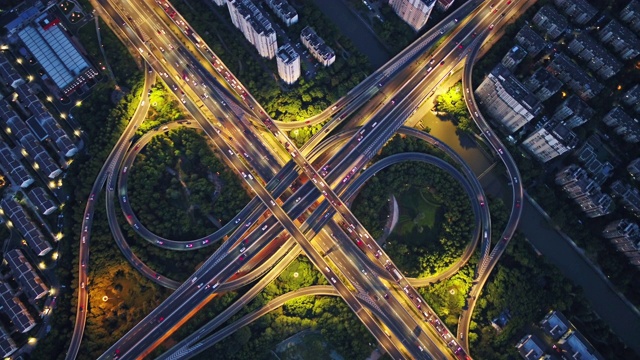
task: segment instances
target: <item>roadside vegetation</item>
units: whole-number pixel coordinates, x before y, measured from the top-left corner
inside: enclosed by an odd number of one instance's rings
[[[336,62],[327,68],[320,66],[312,70],[317,73],[313,78],[305,77],[306,62],[302,61],[302,75],[296,84],[289,86],[283,85],[278,78],[276,60],[261,59],[256,50],[232,24],[226,7],[217,7],[211,3],[179,0],[173,3],[176,8],[202,37],[214,52],[274,119],[287,122],[301,121],[319,113],[354,87],[372,72],[367,58],[359,53],[349,39],[342,35],[329,19],[324,16],[311,0],[301,0],[291,4],[297,7],[300,21],[289,28],[282,26],[294,42],[299,40],[300,31],[307,25],[312,26],[318,34],[336,53]],[[305,127],[296,131],[292,136],[297,145],[301,145],[322,127],[318,125],[313,127]]]
[[[432,275],[446,268],[461,256],[463,250],[470,240],[470,235],[473,228],[473,215],[469,198],[461,185],[446,172],[428,164],[413,162],[406,162],[393,165],[383,170],[365,184],[352,206],[353,211],[356,216],[375,238],[380,238],[389,215],[388,199],[392,194],[398,199],[400,210],[400,218],[395,230],[391,234],[385,246],[385,250],[406,276],[417,277]],[[395,136],[383,149],[379,159],[398,153],[412,151],[438,154],[439,150],[435,149],[425,142],[409,137]]]
[[[235,333],[193,359],[211,359],[211,353],[222,359],[237,360],[252,359],[273,359],[272,351],[276,351],[276,345],[288,338],[302,331],[309,330],[319,332],[327,347],[333,349],[344,359],[363,359],[370,355],[373,349],[368,343],[375,344],[375,340],[341,298],[326,296],[307,296],[288,301],[285,305],[274,310],[250,325],[242,328]],[[285,293],[313,285],[327,285],[325,278],[314,267],[307,258],[302,256],[297,259],[275,280],[270,284],[250,303],[242,311],[231,318],[226,324],[229,324],[243,316],[265,305],[271,300]]]
[[[128,188],[130,203],[136,215],[149,230],[165,238],[176,240],[190,240],[200,238],[212,233],[235,216],[250,200],[237,175],[229,170],[217,157],[202,133],[192,129],[180,128],[165,134],[157,135],[143,148],[131,169]]]

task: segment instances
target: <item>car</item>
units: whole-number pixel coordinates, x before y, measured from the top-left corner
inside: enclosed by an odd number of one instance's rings
[[[329,267],[325,267],[325,269],[327,272],[331,272],[331,269]]]
[[[484,201],[480,201],[480,206],[484,206]]]
[[[380,258],[381,254],[380,250],[379,250],[375,252],[374,256],[378,259]]]
[[[510,0],[508,2],[507,0],[507,5],[509,5],[513,2]]]
[[[501,154],[504,154],[504,152],[502,148],[498,148],[498,152]]]
[[[458,47],[459,49],[463,49],[463,45],[461,44],[459,44]]]
[[[363,139],[363,137],[361,134],[357,139],[358,143],[359,142]]]
[[[345,183],[349,180],[349,176],[347,176],[341,181],[344,183]]]
[[[263,230],[261,231],[265,231],[270,227],[268,225],[264,225],[261,229]]]
[[[443,66],[445,62],[443,59],[440,63],[440,66]]]
[[[85,216],[85,220],[89,220],[90,218],[90,214],[87,214],[86,218]]]
[[[188,248],[192,248],[193,246],[193,244],[186,244],[185,247]]]
[[[250,226],[252,222],[250,221],[249,221],[244,225],[247,227],[249,227]]]
[[[476,37],[477,36],[477,32],[473,32],[472,35],[472,37]]]
[[[242,247],[239,249],[240,253],[243,253],[246,249],[246,247],[242,246],[244,247]]]
[[[335,284],[337,282],[335,278],[333,277],[331,277],[331,281]]]
[[[515,184],[518,184],[518,178],[517,177],[513,177],[513,180]]]
[[[161,317],[159,317],[158,321],[161,322],[165,319],[164,318],[162,315]]]
[[[504,11],[501,15],[501,17],[504,17],[506,14]]]
[[[246,237],[243,241],[244,244],[248,244],[249,243],[249,239],[247,238]]]
[[[454,22],[456,22],[457,24],[458,20],[457,18],[456,18],[454,18]]]
[[[493,13],[497,13],[498,9],[497,8],[493,10]]]
[[[82,267],[85,267],[86,263],[83,259],[82,263]]]
[[[244,178],[248,177],[247,176],[245,172],[242,172],[243,179]]]
[[[160,275],[157,273],[156,272],[155,277],[156,279],[160,279]]]
[[[519,208],[520,206],[520,200],[516,201],[516,207]]]
[[[86,243],[86,238],[84,235],[82,238],[82,242],[83,244]]]
[[[237,219],[236,219],[234,223],[236,224],[240,222],[241,219],[239,218]]]
[[[81,306],[79,308],[81,313],[82,311],[83,313],[83,306]]]
[[[365,269],[361,269],[361,272],[366,276],[368,274],[366,270]]]
[[[209,243],[210,240],[208,239],[206,239],[202,241],[202,243],[203,245]]]
[[[489,30],[492,30],[494,28],[494,24],[492,24],[489,26]]]
[[[298,197],[295,201],[296,203],[300,202],[301,198],[302,197]]]
[[[238,259],[240,260],[238,261],[243,261],[246,257],[246,255],[245,254],[241,254]]]
[[[164,243],[164,242],[160,240],[156,240],[156,243],[159,245],[163,245]]]
[[[392,105],[395,105],[395,99],[392,99],[391,102]]]
[[[270,202],[272,206],[276,206],[276,202],[275,204],[274,200],[270,200]]]
[[[83,281],[81,284],[81,289],[84,289],[85,288],[85,284]]]
[[[95,196],[95,195],[93,192],[90,197],[90,200],[93,201]]]
[[[201,283],[197,285],[198,290],[199,289],[205,284]]]
[[[389,299],[389,295],[390,294],[386,293],[382,296],[386,299]]]
[[[122,199],[125,204],[127,201],[126,200],[126,196],[125,197],[123,194]]]

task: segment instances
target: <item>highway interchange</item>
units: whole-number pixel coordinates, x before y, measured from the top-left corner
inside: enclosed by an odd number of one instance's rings
[[[109,223],[120,248],[130,262],[146,276],[164,286],[177,289],[169,298],[109,349],[101,358],[140,358],[148,353],[219,292],[231,289],[231,283],[244,284],[280,271],[301,252],[305,253],[342,297],[392,358],[466,358],[466,334],[475,299],[514,232],[521,213],[522,189],[514,162],[482,117],[474,114],[474,120],[505,165],[513,181],[514,199],[511,218],[497,247],[490,253],[490,220],[486,197],[473,174],[460,175],[459,179],[470,195],[478,226],[462,260],[466,261],[480,240],[483,259],[477,273],[477,282],[470,293],[469,310],[460,321],[460,333],[453,336],[444,328],[411,284],[425,285],[404,277],[344,204],[366,179],[361,170],[393,134],[400,130],[405,120],[432,95],[434,90],[466,56],[474,57],[487,32],[502,20],[501,11],[516,11],[522,1],[514,1],[511,7],[494,12],[487,3],[467,3],[361,83],[331,107],[309,121],[314,123],[329,122],[312,140],[297,150],[283,132],[295,125],[279,123],[267,117],[259,105],[205,45],[184,34],[185,23],[178,15],[169,18],[164,1],[109,2],[96,0],[92,3],[102,17],[125,36],[153,69],[147,76],[140,106],[100,173],[86,207],[80,246],[78,304],[75,332],[66,358],[73,359],[77,354],[84,329],[88,300],[86,266],[89,258],[90,230],[94,201],[106,183]],[[142,145],[131,145],[131,138],[148,110],[147,91],[155,79],[155,73],[165,81],[193,118],[179,124],[199,127],[214,143],[230,166],[241,175],[257,196],[228,224],[214,234],[187,243],[158,238],[141,225],[126,200],[126,174]],[[186,251],[210,245],[230,232],[230,236],[194,275],[182,285],[155,272],[137,259],[126,244],[115,219],[116,197],[129,222],[144,239],[164,248]],[[338,124],[343,123],[353,128],[350,133],[323,140]],[[462,87],[469,88],[472,61],[466,60]],[[472,114],[477,108],[472,96],[465,96]],[[435,49],[430,48],[446,33],[447,40]],[[293,191],[289,186],[297,179],[305,182]],[[432,138],[433,145],[446,150],[444,145]],[[342,147],[332,144],[342,136]],[[259,292],[262,279],[253,287]],[[412,159],[408,153],[399,161]],[[245,303],[238,302],[235,311]],[[230,317],[232,309],[223,314]]]

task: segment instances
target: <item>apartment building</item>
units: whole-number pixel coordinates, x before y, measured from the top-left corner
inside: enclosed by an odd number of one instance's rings
[[[605,124],[613,128],[616,133],[624,138],[624,140],[630,143],[636,143],[640,141],[640,125],[637,119],[630,117],[620,106],[616,106],[604,116],[602,120]]]
[[[603,89],[605,87],[592,77],[579,66],[572,62],[568,57],[561,53],[557,53],[551,62],[547,65],[546,70],[555,76],[575,92],[584,100],[588,100],[599,94]]]
[[[267,0],[266,3],[272,10],[280,20],[284,22],[286,26],[290,26],[298,22],[298,14],[296,10],[285,0]]]
[[[280,77],[284,82],[288,84],[292,84],[297,81],[301,74],[300,56],[291,45],[288,43],[279,48],[277,54],[276,58],[277,62],[278,73]]]
[[[636,0],[632,0],[626,7],[621,10],[620,15],[620,19],[628,25],[630,29],[631,29],[637,33],[640,33],[640,1]]]
[[[586,0],[554,0],[554,4],[560,9],[568,16],[571,21],[577,24],[583,25],[590,21],[597,13],[597,9],[593,6]]]
[[[389,0],[389,4],[396,14],[416,31],[419,31],[427,22],[433,9],[436,4],[436,0]]]
[[[594,134],[587,139],[587,140],[576,152],[576,156],[578,160],[589,175],[598,185],[602,186],[613,174],[615,167],[603,152],[603,145],[598,134]]]
[[[301,32],[301,40],[303,44],[309,51],[316,60],[326,67],[334,63],[336,58],[335,53],[332,48],[325,44],[324,40],[318,36],[313,28],[306,26]]]
[[[16,249],[8,251],[5,255],[5,259],[9,265],[10,269],[20,286],[20,287],[31,301],[39,299],[47,295],[49,290],[47,286],[45,285],[20,249]]]
[[[521,47],[517,45],[509,50],[502,59],[501,62],[506,68],[513,72],[516,66],[523,61],[527,54],[526,50]]]
[[[580,60],[584,61],[589,69],[596,72],[602,79],[608,79],[618,73],[624,65],[619,61],[593,38],[584,33],[579,33],[568,45],[568,51],[572,54],[577,56]]]
[[[15,327],[18,332],[25,333],[32,329],[36,324],[33,318],[20,300],[15,294],[13,290],[9,284],[5,282],[0,282],[0,308],[2,312],[6,314]]]
[[[4,215],[10,219],[13,225],[23,237],[27,244],[36,255],[40,256],[44,256],[53,249],[42,233],[33,223],[30,217],[19,203],[12,199],[2,199],[0,202],[0,214]]]
[[[563,84],[560,80],[557,79],[543,68],[540,68],[532,74],[532,76],[525,80],[523,84],[530,91],[541,101],[545,101],[555,94],[562,88]]]
[[[640,158],[635,158],[637,159],[632,160],[627,167],[627,170],[629,173],[634,179],[638,179],[640,176]]]
[[[278,47],[277,42],[276,33],[268,19],[263,15],[262,10],[249,0],[228,0],[227,3],[232,22],[243,34],[248,41],[256,48],[259,54],[263,57],[270,59],[274,57]]]
[[[566,126],[570,128],[574,128],[583,124],[590,120],[596,112],[576,95],[569,95],[556,109],[550,120],[553,121],[564,121]]]
[[[640,54],[640,41],[636,35],[624,26],[614,19],[612,19],[609,23],[602,28],[598,33],[600,41],[611,46],[614,51],[624,60],[629,60],[634,58]]]
[[[437,3],[437,9],[442,12],[444,12],[446,11],[453,5],[454,1],[455,0],[438,0]]]
[[[579,140],[576,134],[573,132],[561,122],[551,122],[549,121],[524,140],[522,144],[535,158],[544,163],[549,161],[575,148]]]
[[[613,201],[610,196],[602,192],[599,184],[588,176],[587,172],[577,165],[572,164],[559,171],[556,175],[555,180],[556,184],[560,185],[565,193],[578,204],[587,217],[592,218],[603,216],[613,211]]]
[[[17,185],[24,189],[31,185],[34,181],[32,176],[20,161],[20,157],[16,156],[13,151],[4,143],[0,141],[0,167],[5,175],[9,177],[12,183]]]
[[[622,99],[623,103],[629,106],[633,106],[640,102],[640,84],[636,84],[628,90],[625,93]]]
[[[545,355],[544,348],[546,347],[544,343],[538,337],[534,335],[528,334],[523,337],[515,346],[522,358],[529,360],[537,360],[543,358]]]
[[[540,29],[544,31],[547,37],[553,40],[557,38],[567,30],[568,26],[568,20],[561,14],[551,5],[545,5],[535,14],[532,20],[535,25]]]
[[[480,100],[480,104],[486,109],[486,113],[502,125],[509,133],[513,133],[521,128],[542,112],[543,107],[538,99],[502,65],[498,64],[484,80],[476,90],[475,93]]]
[[[523,47],[526,52],[532,57],[536,56],[547,46],[547,42],[535,31],[529,26],[525,24],[519,31],[516,35],[516,40],[519,45]]]
[[[640,241],[640,227],[636,224],[627,219],[622,219],[609,223],[602,232],[603,237],[609,240],[615,246],[618,251],[625,252],[638,252],[638,245]]]
[[[618,199],[624,207],[626,209],[637,217],[640,217],[640,191],[635,187],[620,180],[618,180],[611,184],[611,189],[613,197]]]

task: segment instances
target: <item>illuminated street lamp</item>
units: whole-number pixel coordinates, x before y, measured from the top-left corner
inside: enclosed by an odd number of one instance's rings
[[[46,99],[48,102],[52,102],[53,100],[52,95],[51,97],[50,95],[46,97]]]
[[[52,255],[52,258],[54,261],[58,259],[59,258],[59,254],[58,252],[54,252]],[[59,233],[60,235],[62,234],[60,233]]]
[[[18,64],[22,64],[23,63],[23,59],[21,58],[17,58],[17,60],[16,60]]]
[[[35,345],[37,343],[37,339],[34,337],[30,337],[28,340],[28,344],[31,345]]]
[[[38,267],[42,270],[46,269],[46,264],[44,262],[40,262],[38,265]]]

